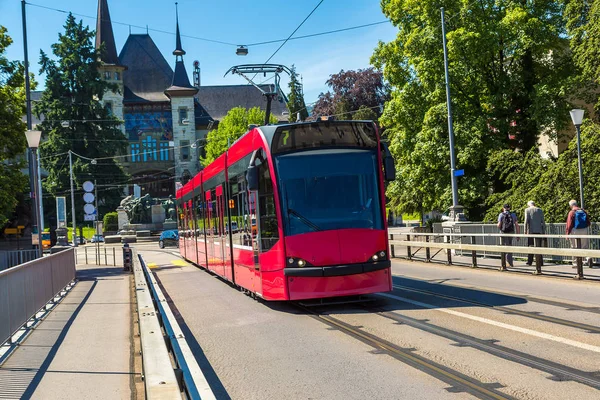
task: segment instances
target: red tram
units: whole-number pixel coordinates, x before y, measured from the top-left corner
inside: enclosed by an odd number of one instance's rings
[[[252,129],[235,142],[228,150],[176,192],[180,239],[180,252],[184,258],[267,300],[296,300],[365,294],[392,290],[392,286],[385,214],[384,180],[394,180],[394,164],[388,149],[380,140],[375,123],[362,121],[321,121],[309,123],[265,126]]]

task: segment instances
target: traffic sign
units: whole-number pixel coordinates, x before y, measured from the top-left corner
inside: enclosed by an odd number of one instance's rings
[[[95,209],[94,205],[90,204],[85,204],[84,206],[84,210],[86,214],[94,214],[95,210]]]
[[[84,221],[95,221],[96,219],[96,215],[94,214],[88,215],[90,214],[85,214],[84,217]]]
[[[457,177],[464,176],[465,174],[465,173],[464,169],[460,169],[462,170],[455,170],[454,172],[454,176]]]
[[[83,183],[83,188],[85,192],[92,192],[94,188],[94,184],[91,181],[87,181]]]
[[[95,198],[94,194],[87,192],[83,195],[84,202],[85,201],[87,203],[93,203]]]

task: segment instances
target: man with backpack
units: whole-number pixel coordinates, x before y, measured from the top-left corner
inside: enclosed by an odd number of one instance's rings
[[[568,203],[571,210],[568,215],[566,223],[566,235],[588,235],[588,228],[590,224],[590,219],[587,212],[579,207],[576,200],[572,200]],[[582,249],[589,249],[589,238],[582,238],[580,241]],[[578,248],[577,243],[578,239],[570,239],[572,249],[573,248]],[[586,262],[591,268],[591,259],[587,257]],[[573,262],[573,268],[576,268],[576,260],[574,257]]]
[[[520,230],[516,214],[512,212],[509,204],[505,204],[503,207],[503,212],[500,213],[498,217],[498,222],[497,226],[501,233],[509,235],[514,234],[520,234]],[[513,237],[509,236],[503,236],[501,242],[503,246],[512,246]],[[506,253],[506,259],[510,267],[514,267],[512,253]],[[501,270],[505,270],[505,267],[501,267]]]

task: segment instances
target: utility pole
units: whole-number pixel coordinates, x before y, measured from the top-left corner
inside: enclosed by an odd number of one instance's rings
[[[39,150],[35,154],[31,148],[28,148],[28,163],[30,186],[30,198],[36,191],[36,185],[39,189],[39,199],[32,200],[32,207],[35,211],[32,214],[32,228],[37,226],[39,239],[43,230],[43,214],[41,188],[39,161]],[[21,0],[23,36],[25,85],[26,95],[26,125],[28,131],[32,130],[32,115],[31,102],[30,85],[27,38],[26,15],[26,4],[25,0]],[[37,175],[35,169],[35,161],[37,161]],[[40,238],[39,247],[42,250],[42,243]],[[39,219],[37,216],[39,210]],[[33,159],[37,156],[37,160]]]
[[[441,9],[441,18],[443,41],[443,46],[445,70],[446,96],[447,100],[448,120],[450,155],[451,178],[452,196],[453,203],[452,208],[452,216],[454,221],[457,213],[462,211],[462,208],[458,204],[457,178],[455,175],[455,164],[454,141],[453,123],[451,102],[450,81],[448,67],[448,60],[446,36],[445,23],[445,14],[443,6]]]
[[[76,221],[75,206],[75,202],[73,178],[72,150],[68,150],[69,157],[70,179],[71,196],[72,220],[73,233],[72,236],[74,247],[78,246],[77,242]]]
[[[99,225],[99,215],[98,206],[97,183],[94,179],[95,199],[96,218],[95,223],[95,234],[93,235],[99,235],[98,229]],[[96,259],[97,265],[100,265],[99,241],[97,239],[96,241]]]

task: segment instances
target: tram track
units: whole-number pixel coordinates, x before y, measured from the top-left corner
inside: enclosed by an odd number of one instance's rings
[[[515,398],[496,389],[504,386],[498,383],[485,383],[443,365],[427,359],[415,353],[415,348],[403,348],[382,338],[365,331],[359,327],[353,326],[337,318],[316,311],[301,305],[297,304],[295,306],[315,319],[330,327],[373,347],[376,353],[387,354],[395,359],[422,371],[450,385],[449,392],[466,392],[480,399],[513,399]]]
[[[591,387],[596,389],[600,389],[600,377],[594,374],[572,368],[522,352],[499,345],[496,340],[484,340],[436,325],[423,321],[383,309],[373,309],[367,308],[366,310],[374,312],[378,315],[394,321],[399,324],[403,324],[437,336],[442,337],[455,342],[457,346],[467,346],[501,358],[510,361],[551,374],[553,380],[562,381],[574,381]]]
[[[506,314],[523,316],[528,318],[578,329],[585,331],[588,333],[600,333],[600,327],[559,318],[544,315],[532,312],[524,311],[502,306],[498,306],[491,304],[450,295],[399,285],[394,284],[392,288],[401,290],[454,301],[504,312]]]

